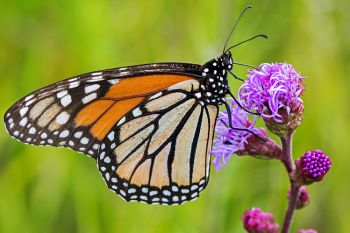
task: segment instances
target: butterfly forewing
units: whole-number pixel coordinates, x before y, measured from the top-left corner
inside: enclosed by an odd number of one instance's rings
[[[171,82],[161,75],[168,70],[174,74],[184,72],[195,74],[197,65],[178,63],[167,63],[163,64],[154,64],[126,67],[89,73],[58,82],[35,92],[23,98],[10,108],[5,115],[5,122],[6,128],[11,135],[17,139],[25,143],[39,145],[47,145],[68,147],[80,152],[84,153],[92,157],[96,157],[100,142],[118,119],[116,118],[115,113],[120,116],[136,105],[146,96],[176,82],[176,76]],[[132,80],[139,80],[127,87],[119,80],[140,77]],[[123,99],[129,99],[132,98],[133,105],[127,107],[123,106],[123,101],[116,102]],[[161,80],[153,84],[149,82],[151,75],[159,75],[152,80]],[[146,86],[142,86],[140,81],[146,82]],[[132,94],[129,90],[132,89]]]
[[[42,89],[29,95],[12,106],[5,115],[6,128],[12,136],[26,143],[38,145],[48,145],[69,147],[80,152],[96,157],[99,146],[99,142],[89,131],[90,126],[81,124],[77,121],[77,117],[82,109],[104,96],[107,91],[113,84],[116,80],[110,79],[108,80],[100,73],[91,73],[89,78],[83,77],[80,78],[76,77],[57,83]]]

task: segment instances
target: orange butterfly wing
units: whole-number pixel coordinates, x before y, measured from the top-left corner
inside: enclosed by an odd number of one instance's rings
[[[68,147],[96,158],[101,172],[109,188],[127,200],[143,201],[148,203],[177,204],[196,198],[209,180],[209,156],[217,112],[217,106],[200,103],[194,93],[198,91],[201,85],[196,65],[173,63],[169,69],[169,64],[155,64],[91,73],[59,82],[37,91],[16,103],[5,115],[6,128],[12,136],[19,140],[29,144],[61,146]]]
[[[126,113],[142,101],[147,96],[182,80],[195,78],[193,76],[177,74],[164,74],[158,70],[161,69],[167,73],[168,64],[155,64],[126,67],[90,73],[64,80],[41,89],[23,98],[11,107],[5,114],[5,126],[10,135],[24,143],[38,145],[46,145],[67,147],[90,156],[96,158],[101,141],[116,122]],[[196,66],[189,64],[175,63],[171,70],[175,72],[185,71],[192,72]]]

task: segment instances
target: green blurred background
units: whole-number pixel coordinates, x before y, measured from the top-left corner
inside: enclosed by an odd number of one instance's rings
[[[292,233],[301,228],[314,228],[322,232],[350,232],[350,188],[349,157],[350,145],[349,135],[350,103],[349,87],[350,29],[349,0],[309,0],[279,1],[272,0],[248,1],[221,0],[191,1],[178,0],[116,1],[69,1],[20,0],[16,1],[2,1],[0,11],[0,65],[1,115],[17,100],[30,92],[46,85],[77,74],[107,68],[137,64],[165,61],[192,62],[201,64],[220,54],[225,40],[233,22],[245,5],[251,3],[255,6],[241,21],[230,43],[238,42],[258,33],[268,33],[270,40],[258,39],[233,50],[234,58],[238,61],[257,65],[263,62],[286,61],[293,64],[297,70],[307,77],[304,99],[305,109],[304,121],[294,136],[294,153],[297,157],[308,149],[322,149],[333,159],[333,168],[323,182],[310,186],[312,200],[308,208],[297,211]],[[240,217],[245,209],[255,206],[274,213],[277,221],[281,222],[285,208],[288,182],[283,166],[279,162],[234,156],[220,172],[212,171],[210,183],[199,199],[181,206],[166,207],[125,202],[108,190],[92,159],[66,149],[28,146],[10,138],[1,126],[0,131],[0,232],[136,232],[167,232],[171,233],[194,232],[243,232]],[[245,77],[245,68],[235,67],[237,75]],[[231,87],[236,90],[240,82],[231,80]]]

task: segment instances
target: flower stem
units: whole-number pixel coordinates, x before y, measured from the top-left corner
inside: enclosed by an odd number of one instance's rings
[[[282,229],[281,233],[289,233],[295,209],[296,209],[297,201],[299,193],[300,186],[296,184],[295,180],[294,179],[295,165],[293,160],[292,151],[292,137],[293,133],[291,132],[281,138],[282,146],[282,155],[281,160],[286,168],[287,171],[289,176],[291,187],[291,191],[287,209],[285,215]]]
[[[287,135],[286,136],[281,138],[282,146],[282,155],[281,160],[286,168],[288,172],[289,178],[291,179],[293,175],[295,168],[295,166],[293,161],[292,150],[292,137],[293,133],[287,133]]]
[[[281,232],[284,233],[289,233],[290,231],[291,224],[293,219],[294,212],[296,208],[298,196],[299,194],[300,186],[296,185],[294,181],[292,181],[291,184],[291,191],[287,209],[285,215],[282,230]]]

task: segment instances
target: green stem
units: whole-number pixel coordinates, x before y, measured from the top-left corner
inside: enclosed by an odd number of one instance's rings
[[[288,207],[285,214],[282,230],[281,232],[284,233],[289,233],[290,231],[291,224],[293,220],[294,211],[295,211],[299,194],[300,186],[296,185],[294,181],[292,182],[291,183],[291,189],[289,198]]]
[[[292,151],[292,134],[294,133],[288,133],[285,137],[281,138],[282,146],[282,156],[281,160],[286,168],[287,171],[289,176],[291,187],[288,204],[287,210],[286,210],[283,224],[281,233],[289,233],[290,231],[291,224],[293,220],[294,211],[295,211],[297,203],[299,192],[300,186],[296,184],[295,179],[294,181],[295,165],[293,160]]]
[[[282,146],[282,157],[281,159],[286,168],[290,179],[293,177],[293,172],[294,174],[295,167],[292,154],[292,133],[287,133],[287,135],[285,137],[281,138]]]

